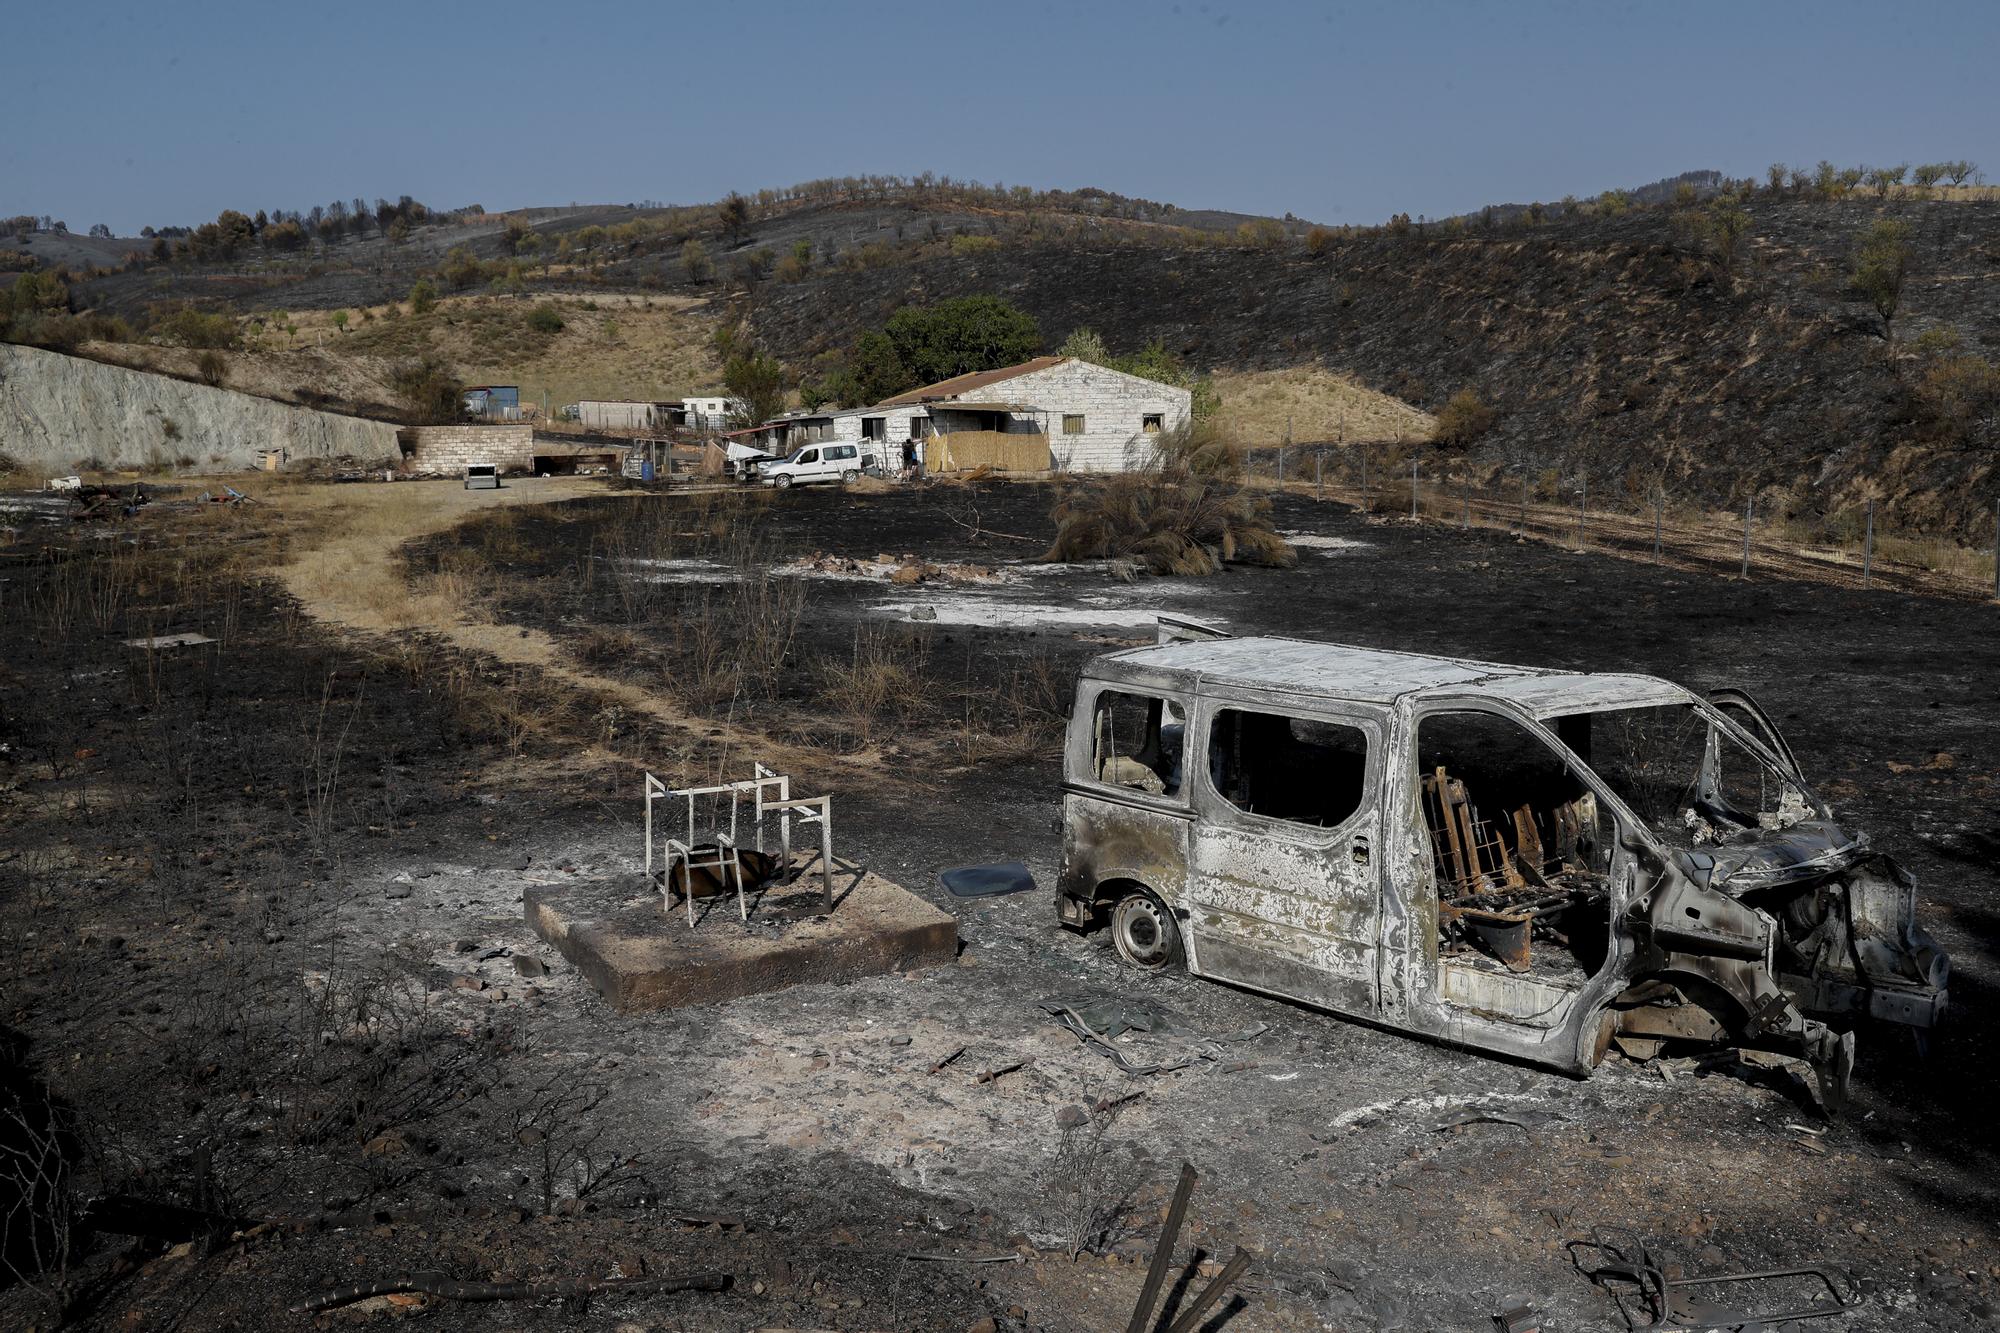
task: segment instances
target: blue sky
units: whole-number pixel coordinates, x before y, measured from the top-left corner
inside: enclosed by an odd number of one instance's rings
[[[1583,195],[1702,167],[1756,175],[1772,160],[1885,163],[1970,157],[2000,177],[1999,4],[1987,3],[1194,3],[734,3],[396,4],[152,3],[24,4],[8,13],[9,121],[0,141],[0,215],[28,212],[117,229],[207,220],[223,208],[302,208],[337,197],[414,195],[437,206],[706,200],[825,175],[923,172],[1041,187],[1099,187],[1179,204],[1370,223],[1397,211],[1441,216],[1489,203]]]

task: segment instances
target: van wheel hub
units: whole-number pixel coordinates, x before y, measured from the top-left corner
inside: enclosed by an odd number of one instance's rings
[[[1171,916],[1157,900],[1146,894],[1131,894],[1120,900],[1114,910],[1112,924],[1113,942],[1120,956],[1133,965],[1146,970],[1159,970],[1178,960],[1180,956],[1179,930]]]

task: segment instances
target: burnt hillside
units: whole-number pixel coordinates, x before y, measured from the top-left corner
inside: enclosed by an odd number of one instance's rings
[[[1096,328],[1118,349],[1158,340],[1204,369],[1256,369],[1318,361],[1433,411],[1458,389],[1471,388],[1501,416],[1472,452],[1476,464],[1511,464],[1565,487],[1587,472],[1592,493],[1646,495],[1660,479],[1681,497],[1736,504],[1754,491],[1763,511],[1810,515],[1841,511],[1872,483],[1906,525],[1948,523],[1985,537],[1995,490],[1992,441],[1942,442],[1922,419],[1910,342],[1928,328],[1956,328],[1968,349],[1992,357],[2000,345],[2000,205],[1985,203],[1757,203],[1730,278],[1725,281],[1675,216],[1661,209],[1494,233],[1366,235],[1337,239],[1324,249],[1166,248],[1130,243],[1010,244],[973,258],[941,257],[862,271],[836,270],[755,290],[753,328],[793,364],[846,345],[901,304],[992,290],[1034,314],[1051,346],[1079,325]],[[1881,215],[1908,222],[1914,252],[1893,350],[1874,311],[1847,289],[1858,234]]]

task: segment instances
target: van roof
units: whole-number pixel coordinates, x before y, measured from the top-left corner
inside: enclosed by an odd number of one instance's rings
[[[1210,681],[1320,695],[1350,701],[1391,704],[1409,695],[1481,693],[1513,702],[1539,718],[1604,709],[1687,703],[1693,696],[1682,687],[1655,677],[1631,674],[1586,674],[1270,636],[1172,642],[1107,654],[1094,663],[1090,674],[1110,678],[1173,675],[1188,677],[1186,687]]]

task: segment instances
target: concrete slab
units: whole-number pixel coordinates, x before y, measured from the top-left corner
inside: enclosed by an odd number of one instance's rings
[[[751,921],[740,921],[734,895],[696,901],[697,926],[690,928],[679,904],[670,915],[642,876],[527,888],[525,918],[534,933],[560,951],[617,1011],[628,1014],[717,1002],[805,983],[839,982],[955,960],[958,944],[955,918],[882,877],[850,868],[836,871],[834,912],[821,915],[820,876],[810,871],[798,883],[752,896]]]

